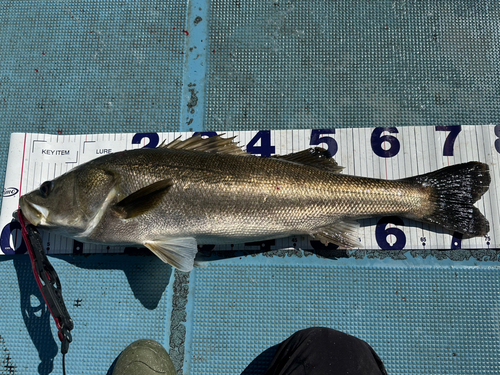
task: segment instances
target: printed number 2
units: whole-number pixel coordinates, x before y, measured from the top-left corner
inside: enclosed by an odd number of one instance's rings
[[[449,133],[446,138],[443,149],[443,156],[453,156],[454,143],[458,135],[461,131],[461,126],[459,125],[457,126],[437,126],[435,127],[436,131],[449,131]]]
[[[335,134],[335,129],[314,129],[311,133],[310,145],[319,145],[323,143],[327,144],[327,150],[332,158],[336,154],[338,150],[338,146],[336,140],[329,136],[321,136],[326,135]]]
[[[258,154],[265,157],[269,157],[275,153],[275,146],[271,146],[271,134],[269,130],[264,131],[259,131],[252,139],[247,146],[247,152],[253,154]],[[260,146],[256,146],[256,144],[260,139]]]
[[[145,144],[142,148],[155,148],[158,146],[159,142],[159,137],[158,133],[137,133],[133,136],[132,140],[132,144],[140,144],[143,139],[145,138],[149,139],[149,143]]]

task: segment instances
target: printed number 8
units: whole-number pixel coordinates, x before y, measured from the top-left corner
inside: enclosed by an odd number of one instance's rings
[[[496,139],[494,143],[495,148],[498,153],[500,153],[500,139],[497,139]],[[497,137],[498,138],[500,138],[500,125],[496,125],[494,129],[494,132]]]

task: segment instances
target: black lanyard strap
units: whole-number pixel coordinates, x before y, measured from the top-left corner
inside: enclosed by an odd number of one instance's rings
[[[55,270],[49,261],[44,250],[41,236],[37,229],[24,218],[20,208],[17,212],[17,218],[21,225],[23,238],[28,249],[32,265],[34,276],[46,304],[56,324],[58,331],[58,336],[61,342],[61,352],[63,356],[68,352],[69,344],[72,340],[71,331],[74,327],[73,322],[67,310],[63,299],[60,280]]]

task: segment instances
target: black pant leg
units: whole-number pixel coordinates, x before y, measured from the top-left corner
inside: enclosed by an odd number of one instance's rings
[[[382,362],[371,346],[364,341],[342,332],[327,328],[315,327],[297,332],[280,344],[268,370],[265,375],[370,375],[388,375]]]

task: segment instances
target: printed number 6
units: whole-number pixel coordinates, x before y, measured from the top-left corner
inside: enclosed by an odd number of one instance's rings
[[[398,217],[390,216],[392,217],[385,217],[379,220],[376,227],[376,240],[378,245],[381,249],[388,250],[401,250],[405,247],[406,243],[406,236],[402,230],[394,227],[386,229],[388,223],[403,226],[404,224],[402,219]],[[391,245],[387,240],[388,235],[392,235],[396,237],[396,241]]]
[[[371,137],[371,144],[373,152],[380,157],[384,157],[386,158],[393,157],[397,155],[400,149],[400,145],[399,141],[396,137],[389,135],[382,135],[383,132],[395,133],[399,133],[396,127],[378,127],[373,130]],[[390,149],[383,149],[382,146],[385,141],[390,144]]]
[[[319,145],[323,143],[327,144],[327,150],[332,158],[336,154],[338,150],[338,145],[335,139],[331,137],[327,136],[320,137],[321,135],[328,134],[335,134],[335,129],[314,129],[311,133],[310,145]]]

